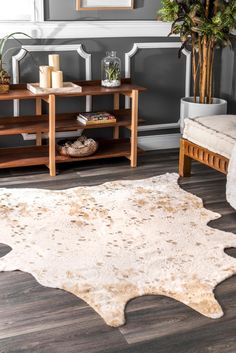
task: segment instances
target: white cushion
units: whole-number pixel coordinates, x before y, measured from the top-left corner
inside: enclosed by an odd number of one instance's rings
[[[226,158],[230,158],[233,148],[236,143],[236,115],[216,115],[214,116],[210,116],[193,118],[189,118],[185,119],[185,125],[182,137],[211,151],[217,153],[226,157]]]

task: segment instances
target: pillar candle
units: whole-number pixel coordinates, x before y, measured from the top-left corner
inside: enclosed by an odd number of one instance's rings
[[[52,71],[52,88],[62,88],[63,86],[63,72],[61,71]]]
[[[53,71],[59,71],[60,69],[60,59],[58,54],[50,54],[48,58],[49,58],[49,66],[51,66]]]
[[[40,88],[50,88],[51,86],[51,67],[49,66],[40,66],[39,69],[39,84]]]

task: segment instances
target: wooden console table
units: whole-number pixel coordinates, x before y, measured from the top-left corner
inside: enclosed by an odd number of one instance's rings
[[[0,95],[0,101],[7,101],[16,99],[23,100],[35,100],[35,116],[25,116],[0,118],[0,135],[14,135],[24,133],[36,133],[36,146],[0,148],[0,168],[4,168],[37,165],[48,165],[51,177],[56,175],[56,163],[116,157],[124,156],[130,160],[131,167],[136,167],[137,163],[137,153],[138,101],[139,93],[145,90],[144,88],[131,84],[130,80],[124,79],[120,87],[116,88],[105,88],[100,86],[100,81],[83,81],[75,82],[83,87],[81,93],[34,94],[28,91],[25,84],[19,85],[12,85],[9,93]],[[77,121],[78,112],[74,113],[56,114],[56,100],[62,97],[83,97],[88,95],[92,96],[113,95],[114,99],[114,109],[113,113],[117,119],[117,123],[111,123],[86,126]],[[77,158],[67,157],[59,155],[56,150],[56,132],[75,131],[81,129],[85,129],[108,128],[113,127],[113,139],[101,141],[97,153],[89,157]],[[132,98],[132,109],[120,109],[119,99],[121,94]],[[119,133],[120,127],[124,127],[130,130],[130,139],[119,139]],[[48,102],[49,108],[49,115],[42,115],[42,101]],[[49,141],[49,145],[42,145],[42,133],[48,133]]]

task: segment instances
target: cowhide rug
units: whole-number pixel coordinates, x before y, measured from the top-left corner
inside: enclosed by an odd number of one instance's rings
[[[219,318],[224,314],[214,296],[213,291],[217,284],[236,273],[236,260],[225,253],[224,249],[228,247],[236,247],[236,235],[211,228],[207,224],[210,220],[217,219],[220,215],[207,210],[203,206],[202,200],[195,196],[182,190],[177,183],[178,176],[174,174],[167,174],[157,177],[136,181],[116,181],[93,187],[79,187],[63,191],[52,191],[32,189],[0,189],[0,242],[10,246],[13,250],[0,260],[0,271],[21,270],[32,274],[38,282],[45,286],[64,289],[83,299],[103,318],[108,325],[117,326],[125,324],[124,312],[126,304],[130,299],[147,294],[165,295],[181,302],[210,318]]]

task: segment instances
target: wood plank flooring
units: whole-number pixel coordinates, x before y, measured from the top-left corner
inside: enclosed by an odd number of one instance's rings
[[[127,324],[119,329],[109,328],[103,321],[86,303],[74,296],[61,290],[43,287],[37,283],[30,274],[17,271],[0,273],[0,353],[236,353],[236,276],[219,285],[216,290],[216,295],[225,312],[225,316],[217,321],[202,316],[181,303],[163,296],[148,296],[135,299],[128,304],[126,310]],[[127,160],[123,158],[119,159],[88,162],[59,166],[59,175],[55,178],[49,178],[47,167],[35,167],[7,170],[0,170],[0,187],[15,188],[25,187],[51,189],[63,189],[71,187],[86,185],[96,185],[107,181],[121,179],[125,180],[145,178],[169,172],[177,172],[178,160],[178,155],[176,151],[158,151],[147,153],[139,158],[139,168],[131,169]],[[236,213],[227,203],[225,199],[225,177],[218,173],[198,164],[193,163],[193,177],[179,180],[183,189],[203,198],[206,207],[221,214],[223,217],[210,223],[212,227],[236,233]],[[0,258],[11,250],[8,246],[0,243]],[[236,258],[236,249],[229,249],[227,253]]]

